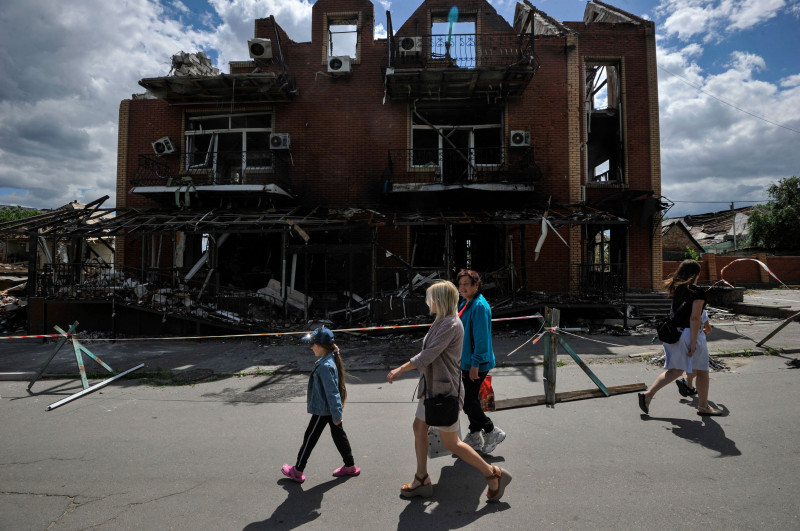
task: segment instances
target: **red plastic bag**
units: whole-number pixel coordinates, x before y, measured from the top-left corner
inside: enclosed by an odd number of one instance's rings
[[[494,391],[491,383],[492,379],[492,375],[487,375],[483,381],[479,390],[479,395],[481,406],[484,411],[495,411],[495,406]]]

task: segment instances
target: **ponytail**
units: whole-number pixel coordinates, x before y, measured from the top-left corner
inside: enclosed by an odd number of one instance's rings
[[[345,380],[345,372],[342,360],[338,346],[333,343],[333,351],[334,359],[339,375],[339,390],[341,398],[342,404],[343,406],[345,403],[347,398],[347,394]]]

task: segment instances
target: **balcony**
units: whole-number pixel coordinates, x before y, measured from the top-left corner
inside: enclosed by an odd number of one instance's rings
[[[533,37],[529,34],[459,34],[451,35],[391,36],[387,41],[389,48],[389,64],[385,73],[387,92],[393,100],[437,99],[459,100],[477,98],[512,98],[520,96],[529,84],[538,67],[533,51]]]
[[[448,149],[389,149],[387,173],[386,193],[395,193],[443,191],[454,189],[471,189],[487,191],[534,191],[534,184],[541,179],[542,173],[534,160],[533,148],[522,149],[498,147],[488,148]]]
[[[167,161],[162,157],[142,154],[138,156],[138,168],[132,181],[133,193],[162,195],[167,194],[174,194],[180,207],[179,195],[182,191],[187,199],[190,193],[222,193],[279,195],[291,198],[289,164],[270,150],[264,151],[221,151],[214,153],[205,153],[201,156],[189,155],[188,163],[184,158]],[[181,170],[176,166],[181,163]]]

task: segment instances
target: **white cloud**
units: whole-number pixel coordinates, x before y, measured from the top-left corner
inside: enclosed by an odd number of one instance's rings
[[[663,27],[668,36],[675,36],[684,41],[694,38],[700,38],[705,42],[721,39],[723,34],[749,29],[775,17],[786,7],[786,0],[662,0],[656,9],[657,14],[664,16]]]
[[[781,87],[788,88],[796,87],[800,86],[800,74],[794,74],[796,75],[789,76],[781,80],[780,79],[780,83]]]
[[[795,153],[800,127],[800,74],[784,79],[780,86],[756,79],[758,70],[767,68],[767,61],[753,53],[735,52],[725,70],[714,74],[707,73],[696,64],[694,50],[658,48],[662,171],[662,194],[674,201],[726,201],[762,200],[766,198],[766,187],[771,183],[798,173],[797,166],[792,167],[790,154]],[[688,209],[694,212],[719,209],[719,205],[692,205],[679,203],[673,212],[682,215],[681,209]]]
[[[739,51],[734,51],[732,54],[732,59],[729,65],[734,69],[740,71],[745,71],[749,70],[753,72],[757,72],[766,69],[766,61],[761,57],[751,53]]]

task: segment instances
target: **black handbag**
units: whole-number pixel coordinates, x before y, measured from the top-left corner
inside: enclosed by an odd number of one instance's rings
[[[430,426],[449,426],[453,424],[458,420],[459,410],[459,396],[454,396],[438,395],[434,397],[424,399],[425,417],[425,422]]]
[[[430,426],[450,426],[456,423],[458,419],[460,408],[460,402],[461,378],[459,374],[459,387],[457,396],[439,395],[424,399],[425,419],[426,424]],[[427,390],[427,382],[426,384],[426,392]]]
[[[672,344],[676,343],[680,340],[682,333],[675,324],[675,319],[678,313],[685,304],[685,300],[679,307],[674,316],[667,318],[656,325],[657,336],[662,343]]]

